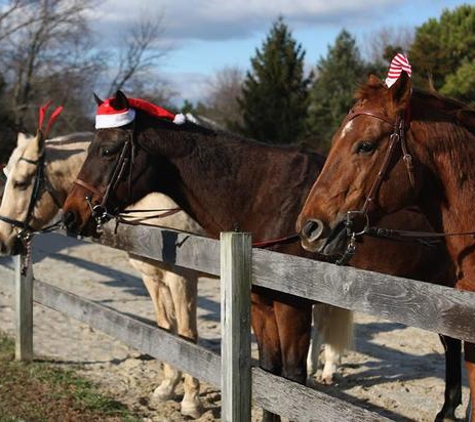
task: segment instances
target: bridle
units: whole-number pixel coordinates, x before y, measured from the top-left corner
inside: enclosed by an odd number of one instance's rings
[[[30,197],[26,215],[23,221],[0,215],[0,220],[20,229],[16,236],[25,242],[30,241],[32,234],[39,232],[49,231],[54,227],[58,227],[58,222],[39,231],[32,228],[30,224],[33,217],[34,211],[37,204],[43,193],[46,192],[50,195],[54,203],[58,209],[61,209],[61,205],[59,201],[55,196],[54,191],[45,171],[45,152],[44,151],[37,160],[31,160],[24,157],[20,157],[19,161],[23,161],[29,164],[36,166],[33,189]]]
[[[36,206],[38,201],[42,195],[42,189],[50,195],[58,210],[61,209],[61,204],[54,195],[52,186],[45,172],[45,148],[43,151],[38,160],[31,160],[24,157],[20,157],[19,161],[23,161],[29,164],[36,166],[34,183],[32,192],[24,221],[17,220],[12,218],[0,215],[0,220],[20,229],[16,236],[26,245],[31,246],[31,238],[34,233],[43,233],[54,230],[62,223],[59,221],[40,230],[33,229],[30,224]],[[51,114],[45,129],[42,129],[46,113],[51,103],[51,99],[39,108],[39,113],[38,128],[36,136],[37,140],[41,138],[43,141],[46,139],[53,124],[61,113],[64,107],[58,106]]]
[[[95,220],[99,228],[107,221],[116,215],[108,210],[108,202],[112,193],[124,177],[125,173],[128,167],[128,196],[130,199],[132,180],[132,173],[136,152],[136,145],[134,141],[134,129],[132,129],[123,146],[121,152],[112,172],[107,184],[106,189],[102,191],[91,185],[78,177],[73,183],[80,186],[96,196],[99,203],[94,204],[91,196],[85,194],[85,199],[91,211],[92,216]]]
[[[127,190],[128,198],[131,198],[132,180],[132,171],[134,166],[138,145],[135,141],[135,120],[132,129],[128,130],[129,135],[122,148],[121,152],[112,172],[104,191],[100,190],[78,177],[73,183],[84,188],[95,196],[98,203],[93,203],[93,197],[86,194],[84,198],[87,203],[93,218],[96,222],[98,232],[102,231],[102,225],[111,219],[116,219],[117,225],[119,222],[133,225],[141,223],[145,220],[168,217],[181,211],[182,208],[133,210],[125,210],[119,213],[115,210],[109,210],[108,203],[111,195],[125,176],[127,171]],[[142,217],[138,217],[127,215],[131,213],[149,213],[154,211],[158,214],[149,215]],[[134,221],[129,219],[134,217]]]
[[[389,145],[380,168],[361,209],[347,211],[345,223],[347,237],[350,239],[348,243],[345,251],[340,259],[336,261],[337,264],[342,265],[346,264],[356,252],[356,238],[370,232],[370,221],[368,213],[371,206],[375,201],[376,196],[388,171],[390,165],[399,144],[401,151],[401,156],[406,166],[409,180],[412,188],[415,188],[415,180],[412,156],[411,156],[407,147],[406,132],[409,120],[409,108],[407,108],[404,113],[400,115],[393,121],[383,114],[369,110],[351,111],[346,117],[342,125],[343,126],[357,117],[362,115],[378,119],[392,126],[393,130],[389,139]],[[357,227],[356,218],[363,217],[364,223],[363,229]]]

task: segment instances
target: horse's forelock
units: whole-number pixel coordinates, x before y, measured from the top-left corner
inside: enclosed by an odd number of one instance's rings
[[[367,81],[359,86],[354,96],[356,100],[364,101],[365,100],[372,100],[375,96],[380,95],[385,92],[386,89],[381,80],[374,75],[370,75]]]

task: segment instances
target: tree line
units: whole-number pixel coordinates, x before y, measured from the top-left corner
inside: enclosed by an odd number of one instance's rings
[[[443,94],[460,100],[470,105],[475,105],[475,6],[462,5],[453,10],[445,10],[439,18],[432,18],[413,30],[405,28],[389,28],[372,35],[366,47],[370,49],[365,60],[355,39],[347,30],[343,29],[329,47],[326,56],[320,57],[310,74],[304,70],[305,52],[281,17],[274,22],[266,38],[251,60],[251,68],[245,75],[236,69],[228,68],[218,74],[207,101],[196,105],[196,112],[214,119],[224,127],[241,133],[249,137],[277,144],[299,143],[325,153],[328,149],[332,135],[353,104],[353,92],[372,73],[384,79],[391,59],[399,51],[406,52],[412,65],[414,86],[423,89],[434,89]]]
[[[363,55],[354,37],[343,28],[324,56],[318,59],[310,71],[306,67],[306,54],[282,16],[273,23],[266,37],[251,59],[250,68],[246,73],[236,67],[227,67],[217,72],[211,79],[207,97],[196,105],[186,101],[182,110],[190,111],[210,120],[224,128],[261,141],[279,144],[299,143],[324,152],[328,149],[331,137],[353,102],[353,91],[371,72],[383,78],[390,60],[396,51],[406,51],[413,66],[413,83],[420,88],[432,87],[441,93],[475,105],[475,6],[463,5],[452,10],[445,10],[439,18],[433,18],[416,28],[385,28],[366,41],[367,51]],[[0,9],[0,161],[4,163],[14,146],[18,131],[35,132],[38,106],[49,98],[56,104],[63,104],[65,109],[52,135],[93,129],[93,102],[91,96],[94,89],[110,95],[117,89],[125,89],[129,95],[142,97],[171,108],[173,92],[156,68],[170,51],[163,43],[163,15],[140,14],[130,25],[114,26],[114,39],[100,44],[92,29],[96,0],[4,0]]]

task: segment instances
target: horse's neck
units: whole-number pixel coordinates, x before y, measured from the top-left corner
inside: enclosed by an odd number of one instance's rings
[[[87,150],[88,143],[78,142],[73,150],[69,147],[56,146],[46,149],[46,176],[55,197],[62,202],[63,202],[71,189],[78,173],[85,159]]]
[[[188,213],[202,225],[209,234],[217,236],[220,231],[227,231],[235,229],[252,232],[255,238],[269,238],[293,233],[296,219],[311,186],[322,163],[312,156],[297,152],[268,147],[256,143],[233,139],[226,135],[204,134],[193,135],[189,133],[171,137],[163,132],[156,134],[159,140],[155,144],[166,157],[174,169],[175,179],[167,193]]]
[[[475,231],[475,218],[473,214],[473,208],[475,204],[475,137],[473,133],[461,127],[448,123],[438,123],[438,128],[444,136],[438,136],[432,131],[422,142],[422,137],[414,139],[415,150],[419,159],[429,172],[428,183],[423,186],[421,206],[436,230],[447,232],[462,232]],[[462,260],[467,258],[475,264],[475,255],[471,254],[474,258],[466,256],[467,248],[473,249],[473,236],[456,236],[446,238],[448,248],[454,260],[463,266]],[[418,130],[428,131],[427,127]]]

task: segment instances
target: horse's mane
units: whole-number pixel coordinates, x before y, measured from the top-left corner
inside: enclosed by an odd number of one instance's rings
[[[248,138],[237,133],[222,128],[188,120],[181,124],[175,124],[166,119],[159,118],[151,115],[143,111],[139,110],[137,111],[142,114],[169,129],[176,130],[191,134],[208,136],[214,138],[219,138],[223,141],[237,144],[242,146],[259,147],[269,148],[286,152],[299,152],[321,156],[316,152],[299,145],[281,145],[264,142]]]

